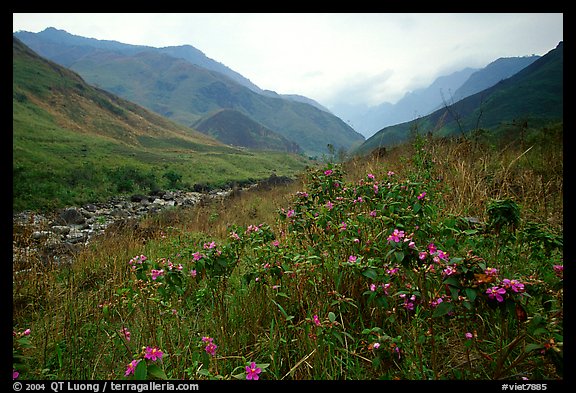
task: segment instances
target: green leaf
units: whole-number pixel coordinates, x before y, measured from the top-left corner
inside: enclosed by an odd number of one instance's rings
[[[146,380],[147,378],[147,366],[145,361],[141,360],[136,367],[135,371],[134,372],[134,379],[137,380]]]
[[[540,350],[544,348],[544,346],[540,344],[531,343],[531,344],[526,345],[525,350],[526,353],[536,350]]]
[[[394,253],[397,261],[400,263],[404,258],[404,253],[402,251],[398,251]]]
[[[368,278],[375,280],[377,279],[377,272],[376,270],[372,268],[368,268],[362,272],[362,275]]]
[[[435,309],[432,316],[434,318],[443,316],[452,311],[453,311],[453,304],[450,302],[441,302]]]
[[[444,279],[443,283],[445,284],[449,284],[449,285],[454,287],[459,288],[459,282],[457,278],[453,276],[448,276]]]
[[[329,320],[333,323],[336,319],[336,315],[332,312],[329,312],[328,315]]]
[[[477,290],[470,288],[465,288],[465,292],[467,297],[470,301],[470,302],[474,302],[475,299],[477,295]]]
[[[148,371],[149,375],[155,378],[164,380],[168,379],[165,373],[159,366],[155,364],[152,364],[148,366]]]

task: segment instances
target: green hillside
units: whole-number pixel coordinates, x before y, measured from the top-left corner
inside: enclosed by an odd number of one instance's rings
[[[19,32],[15,34],[38,53],[77,72],[88,82],[138,104],[181,124],[190,127],[200,119],[220,109],[234,109],[297,144],[310,156],[320,156],[328,151],[328,143],[338,149],[351,150],[364,142],[364,137],[339,118],[310,104],[285,98],[279,95],[260,94],[221,73],[196,65],[181,57],[174,57],[157,48],[132,46],[115,42],[82,39],[61,31],[56,35],[54,29],[38,33]]]
[[[13,210],[36,209],[51,209],[66,205],[106,199],[113,195],[162,188],[181,188],[198,184],[220,186],[236,181],[248,181],[267,177],[273,172],[284,175],[293,175],[305,167],[307,160],[300,156],[275,153],[258,154],[229,147],[204,134],[176,123],[86,83],[79,75],[39,56],[19,41],[13,39]]]
[[[194,128],[211,136],[218,140],[230,145],[251,148],[261,150],[268,150],[283,151],[295,153],[301,152],[301,148],[296,143],[292,142],[275,132],[265,127],[238,111],[227,109],[222,109],[194,124]]]
[[[563,119],[563,44],[561,41],[558,46],[513,76],[500,82],[492,87],[475,94],[421,118],[382,129],[367,140],[354,152],[358,154],[365,154],[379,147],[397,145],[408,140],[413,131],[432,132],[440,136],[447,136],[470,132],[475,129],[494,129],[513,122],[520,122],[536,126]]]

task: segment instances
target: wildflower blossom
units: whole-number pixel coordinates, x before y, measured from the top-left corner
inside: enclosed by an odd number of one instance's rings
[[[197,261],[203,258],[205,256],[199,252],[195,252],[193,255],[193,260],[196,261]]]
[[[194,269],[193,268],[190,272],[190,274],[193,278],[196,277],[197,273],[198,272]]]
[[[524,284],[523,284],[517,280],[513,279],[511,280],[507,279],[503,279],[502,282],[503,288],[507,289],[511,289],[513,292],[517,293],[524,292]]]
[[[498,272],[498,269],[490,267],[489,267],[485,269],[484,273],[488,276],[493,277],[497,276]]]
[[[321,324],[321,323],[317,314],[316,313],[313,317],[313,322],[314,322],[316,326],[320,326]]]
[[[163,352],[157,347],[149,347],[149,346],[145,348],[145,353],[144,358],[150,360],[155,361],[162,358],[163,354]]]
[[[236,240],[240,240],[240,239],[239,235],[235,232],[231,232],[230,235],[230,237]]]
[[[388,171],[387,174],[389,177],[396,175],[394,174],[396,173],[392,171]]]
[[[261,373],[261,369],[254,363],[256,362],[251,362],[251,364],[245,368],[246,374],[246,379],[249,380],[258,380],[259,378],[259,374]]]
[[[213,343],[213,338],[206,336],[202,338],[202,341],[207,344],[205,348],[205,351],[212,356],[215,356],[216,351],[218,346]]]
[[[374,348],[372,349],[378,349],[380,347],[380,343],[379,342],[375,342],[377,343],[374,343],[372,347]]]
[[[204,249],[212,249],[216,247],[216,245],[215,241],[213,241],[209,243],[205,243],[203,246]]]
[[[374,210],[370,212],[370,216],[372,217],[376,217],[377,213],[376,214],[376,210]]]
[[[495,299],[499,302],[503,302],[504,299],[503,299],[502,295],[506,294],[506,289],[495,286],[491,287],[492,288],[487,289],[486,294],[488,294],[489,299]]]
[[[559,278],[563,278],[563,265],[554,265],[553,268],[555,275]]]
[[[129,376],[130,374],[134,374],[136,368],[140,360],[132,360],[127,366],[124,376]]]
[[[342,222],[340,226],[340,231],[344,231],[347,229],[347,225],[346,222]]]
[[[324,171],[324,175],[328,176],[332,174],[333,172],[333,170],[329,169]]]
[[[467,339],[469,340],[473,338],[473,334],[469,332],[465,333],[466,340]]]
[[[419,258],[420,260],[424,260],[427,256],[428,255],[427,252],[423,251],[421,252],[419,252]]]
[[[387,241],[390,243],[395,242],[397,243],[401,241],[401,240],[404,236],[404,231],[396,229],[395,228],[393,232],[387,239]]]
[[[369,179],[374,180],[375,178],[375,176],[371,173],[370,172],[367,176]]]
[[[131,334],[126,327],[121,328],[119,331],[127,341],[130,341],[130,338]]]
[[[371,285],[370,283],[370,291],[374,292],[375,290],[376,292],[376,285],[372,283]]]
[[[378,194],[379,188],[380,187],[376,184],[373,185],[374,194]]]
[[[152,280],[156,280],[159,276],[163,276],[164,272],[164,270],[163,269],[159,270],[155,269],[153,269],[152,268],[151,273]]]
[[[292,210],[288,210],[286,214],[286,217],[289,218],[293,217],[295,213],[295,211],[291,209]]]
[[[423,192],[417,196],[417,199],[420,200],[424,199],[425,195],[426,197],[426,192]]]
[[[453,266],[448,266],[443,270],[444,276],[449,276],[454,274],[457,272],[456,267],[455,265],[451,265]]]
[[[349,262],[353,263],[357,261],[357,257],[353,255],[350,255],[348,259],[348,263]]]
[[[326,204],[326,208],[329,210],[331,210],[333,207],[334,206],[332,202],[328,201]]]
[[[15,369],[13,369],[13,380],[17,379],[19,376],[19,372]]]

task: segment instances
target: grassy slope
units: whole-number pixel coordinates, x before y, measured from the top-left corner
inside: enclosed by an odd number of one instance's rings
[[[15,275],[13,329],[19,333],[30,327],[30,349],[20,349],[28,358],[16,367],[23,379],[122,379],[128,363],[136,357],[143,345],[156,345],[166,353],[159,365],[171,379],[202,380],[212,378],[234,379],[251,360],[263,365],[262,379],[402,379],[406,380],[445,379],[477,380],[530,378],[544,380],[551,385],[562,376],[562,281],[553,275],[552,265],[562,262],[561,250],[548,255],[539,243],[551,245],[562,230],[562,125],[552,129],[537,130],[529,137],[517,134],[496,144],[460,142],[428,139],[392,148],[384,160],[360,158],[343,165],[351,197],[337,203],[330,213],[320,200],[316,209],[321,215],[334,214],[333,231],[319,226],[312,214],[299,216],[295,223],[310,224],[309,231],[286,232],[286,222],[279,219],[278,209],[302,208],[303,196],[296,191],[312,192],[312,180],[263,192],[248,192],[243,197],[216,204],[169,211],[141,222],[137,228],[112,231],[79,254],[74,264],[61,268],[35,263],[31,271]],[[401,301],[385,305],[367,301],[374,272],[361,273],[343,262],[352,252],[369,255],[368,243],[359,247],[353,238],[380,237],[372,246],[385,249],[376,259],[376,269],[397,256],[386,255],[386,237],[397,224],[415,214],[402,208],[402,198],[390,199],[377,212],[384,212],[394,204],[398,208],[375,220],[368,218],[374,192],[368,174],[373,174],[381,186],[379,193],[386,193],[386,186],[410,178],[419,193],[424,186],[429,192],[421,203],[439,214],[418,231],[428,235],[415,241],[423,249],[430,241],[449,254],[460,270],[467,265],[456,261],[471,252],[490,267],[499,268],[499,278],[508,277],[525,281],[528,296],[522,303],[530,319],[522,323],[503,309],[487,307],[479,290],[473,310],[457,309],[456,316],[429,317],[425,301],[406,314]],[[208,255],[212,251],[201,245],[214,240],[219,248],[231,242],[230,225],[270,224],[281,247],[273,246],[271,239],[254,237],[229,279],[223,281],[190,276],[195,251]],[[514,198],[521,207],[521,222],[515,236],[466,227],[457,217],[473,215],[486,222],[486,210],[491,198]],[[140,283],[128,262],[136,255],[147,255],[149,263],[182,262],[185,274],[174,271],[153,282],[148,276]],[[432,271],[409,289],[402,286],[418,268],[396,275],[387,302],[399,299],[399,290],[410,291],[435,280]],[[201,337],[211,336],[218,347],[214,357],[207,355]],[[339,232],[336,225],[342,220],[363,227],[360,237],[355,230]],[[352,189],[367,191],[363,203],[353,202]],[[131,333],[131,341],[123,340],[119,332],[125,326]],[[541,356],[542,343],[553,343],[554,348]],[[528,232],[530,220],[540,225],[541,231]],[[21,232],[16,232],[15,244],[27,243]],[[437,286],[436,296],[448,292],[446,284]],[[262,278],[259,282],[243,278],[251,272]],[[536,146],[522,156],[524,142]],[[174,295],[163,302],[161,288]],[[272,272],[280,266],[284,274],[275,277]],[[35,262],[38,255],[31,254],[25,263]],[[393,344],[400,346],[401,358],[396,355]],[[187,290],[178,296],[175,285]],[[471,331],[475,337],[469,341],[464,336]],[[320,327],[311,318],[318,314]],[[167,281],[182,276],[182,281]]]
[[[257,154],[230,148],[199,132],[177,124],[129,102],[86,84],[77,74],[39,57],[18,41],[14,40],[13,51],[13,148],[14,210],[48,208],[106,198],[122,190],[126,191],[167,186],[163,177],[168,171],[181,175],[182,184],[208,183],[217,187],[234,180],[243,181],[267,177],[273,171],[290,176],[304,167],[306,161],[300,157],[273,153]],[[122,172],[137,173],[130,180],[122,177]]]

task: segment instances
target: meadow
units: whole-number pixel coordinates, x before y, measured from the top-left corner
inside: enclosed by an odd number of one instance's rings
[[[531,130],[510,127],[493,133],[477,131],[464,138],[441,138],[415,133],[409,142],[378,155],[352,158],[344,162],[327,162],[307,169],[294,184],[257,191],[247,191],[223,202],[205,203],[188,209],[174,208],[142,220],[137,226],[117,226],[85,247],[70,266],[46,266],[38,259],[27,272],[13,266],[13,377],[20,379],[76,380],[129,379],[246,380],[563,380],[563,127],[562,123]],[[12,241],[21,245],[32,242],[25,230],[17,230]],[[29,262],[38,257],[30,250]]]

